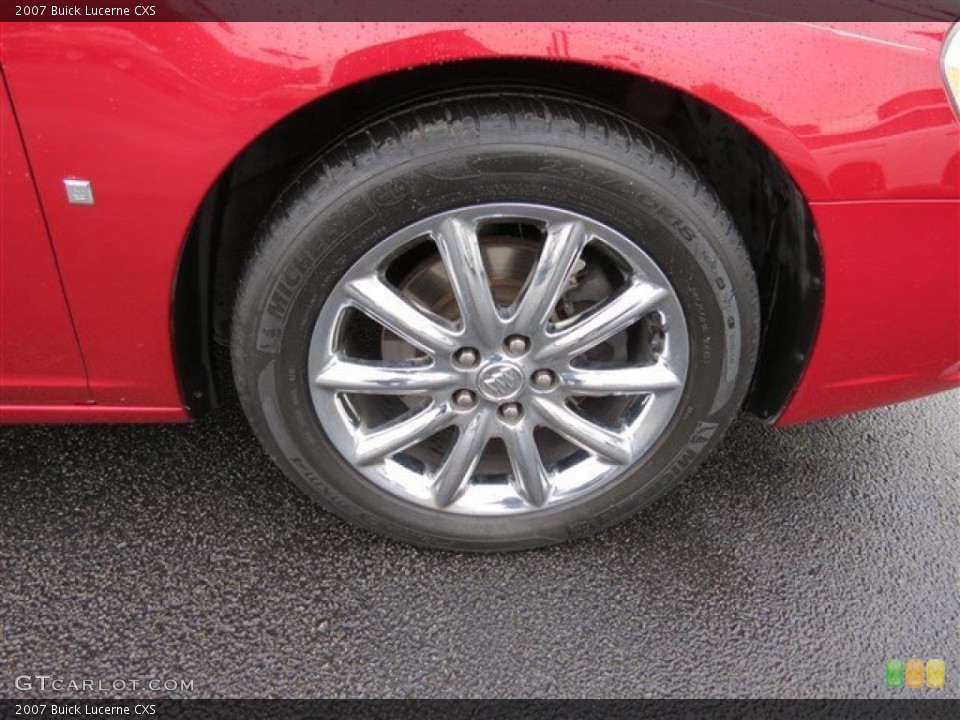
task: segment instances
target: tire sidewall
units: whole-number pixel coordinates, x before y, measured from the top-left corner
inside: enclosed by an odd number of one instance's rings
[[[568,540],[607,527],[668,491],[705,454],[736,412],[745,391],[756,350],[757,327],[743,320],[742,303],[756,300],[753,280],[717,238],[729,230],[729,219],[710,202],[697,199],[696,180],[682,174],[673,177],[657,163],[639,169],[582,149],[503,143],[449,148],[421,157],[406,156],[352,175],[347,183],[323,182],[327,168],[313,167],[299,186],[314,187],[297,208],[272,225],[241,293],[235,323],[234,366],[244,405],[253,425],[273,456],[306,492],[332,511],[380,532],[420,544],[457,549],[508,549]],[[307,374],[307,355],[315,321],[327,296],[348,268],[390,234],[422,218],[454,208],[493,202],[530,202],[572,210],[604,223],[637,242],[664,272],[681,300],[690,340],[690,363],[682,398],[668,427],[642,460],[593,495],[522,516],[480,517],[430,510],[390,494],[362,476],[332,447],[315,414]]]

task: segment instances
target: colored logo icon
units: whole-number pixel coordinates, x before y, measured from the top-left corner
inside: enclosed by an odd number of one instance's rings
[[[944,687],[945,681],[945,662],[941,659],[932,659],[927,661],[926,666],[926,675],[928,688],[940,688]]]
[[[898,659],[891,659],[886,662],[885,671],[885,678],[887,687],[892,688],[902,687],[905,680],[905,670],[903,662]]]
[[[909,688],[923,688],[925,676],[928,688],[943,688],[945,683],[945,662],[941,659],[931,659],[924,664],[924,660],[916,659],[909,659],[905,663],[898,659],[889,659],[885,665],[885,683],[888,688],[897,688],[905,686]]]
[[[919,688],[923,687],[924,681],[924,664],[922,660],[916,659],[909,659],[906,663],[906,686],[909,688]]]

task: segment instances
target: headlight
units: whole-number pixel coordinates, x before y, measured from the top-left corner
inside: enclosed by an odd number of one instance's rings
[[[956,23],[948,34],[943,50],[942,65],[943,73],[948,92],[953,102],[955,110],[960,118],[960,23]]]

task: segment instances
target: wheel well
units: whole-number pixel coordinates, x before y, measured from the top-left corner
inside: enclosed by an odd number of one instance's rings
[[[638,76],[592,66],[536,60],[483,60],[423,67],[382,76],[335,92],[304,107],[275,124],[241,152],[212,187],[198,211],[183,251],[175,287],[173,329],[178,371],[185,404],[196,414],[216,404],[217,392],[229,388],[229,373],[215,372],[213,344],[228,345],[233,302],[239,276],[258,227],[281,190],[305,161],[378,115],[430,97],[480,89],[525,89],[554,92],[600,104],[631,118],[677,147],[711,183],[745,238],[758,282],[763,316],[761,348],[747,407],[762,418],[774,418],[785,406],[799,380],[812,347],[820,317],[823,268],[813,221],[801,193],[781,163],[759,140],[728,115],[682,91]]]

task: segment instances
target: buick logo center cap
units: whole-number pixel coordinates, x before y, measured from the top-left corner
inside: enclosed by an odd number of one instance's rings
[[[488,400],[494,402],[501,402],[513,399],[523,390],[525,380],[523,373],[519,367],[510,363],[501,362],[490,364],[482,369],[477,376],[477,388],[481,395]]]

